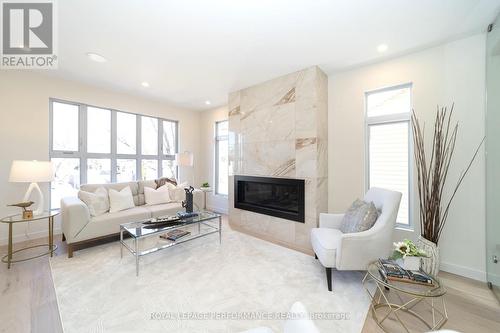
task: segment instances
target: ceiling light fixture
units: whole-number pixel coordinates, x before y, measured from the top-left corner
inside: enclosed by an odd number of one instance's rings
[[[207,105],[211,105],[211,103],[208,99],[207,101],[205,101],[206,106]]]
[[[144,81],[145,82],[143,82],[140,84],[144,87],[149,87],[149,83]]]
[[[107,61],[108,60],[104,57],[96,53],[87,53],[87,56],[92,60],[96,62],[102,63]]]
[[[381,44],[377,46],[377,50],[379,53],[383,53],[383,52],[387,51],[388,47],[388,45],[386,44]]]

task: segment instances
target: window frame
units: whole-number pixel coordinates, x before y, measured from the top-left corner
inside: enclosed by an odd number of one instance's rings
[[[370,184],[370,126],[385,125],[389,124],[404,123],[408,123],[408,199],[408,224],[398,223],[396,221],[396,228],[407,230],[414,230],[413,215],[413,200],[414,194],[413,187],[414,158],[412,125],[411,114],[413,107],[413,84],[411,83],[407,83],[366,91],[364,94],[365,142],[365,191],[369,190]],[[408,112],[379,116],[368,116],[368,96],[377,93],[393,90],[406,89],[404,88],[409,88],[410,100],[410,107]]]
[[[229,135],[221,136],[218,135],[218,128],[221,123],[228,123],[228,119],[216,121],[214,127],[214,142],[215,140],[214,149],[214,194],[220,196],[227,197],[229,193],[219,193],[219,186],[218,182],[219,176],[219,148],[220,142],[225,141],[229,144]],[[229,188],[228,191],[229,192]]]
[[[134,113],[120,110],[83,103],[65,100],[51,97],[49,100],[49,159],[56,158],[78,158],[80,161],[80,184],[87,184],[87,160],[95,158],[110,159],[110,183],[116,183],[117,175],[117,159],[134,159],[136,162],[136,181],[142,180],[142,175],[141,164],[142,160],[157,160],[158,178],[163,176],[162,160],[175,161],[175,155],[163,154],[163,121],[175,123],[175,146],[176,154],[179,150],[179,121],[175,120],[162,118],[145,114]],[[78,151],[53,150],[53,136],[54,132],[53,123],[53,107],[54,103],[60,103],[77,106],[78,108]],[[110,111],[111,120],[110,137],[111,142],[110,149],[110,153],[87,153],[88,128],[87,119],[87,111],[88,107],[98,108]],[[134,115],[136,120],[136,150],[135,154],[117,154],[117,113],[124,113]],[[142,116],[157,119],[158,123],[157,143],[158,155],[142,155]],[[175,177],[178,178],[178,168],[176,165],[175,172]],[[51,185],[48,190],[51,191]]]

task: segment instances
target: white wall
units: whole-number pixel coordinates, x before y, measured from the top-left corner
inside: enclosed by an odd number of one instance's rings
[[[2,71],[0,77],[0,216],[15,213],[19,210],[11,207],[6,207],[6,204],[20,201],[28,185],[20,183],[8,183],[11,162],[15,159],[40,160],[49,160],[49,97],[79,102],[131,112],[177,120],[179,121],[180,145],[180,151],[188,150],[193,152],[197,157],[199,153],[199,124],[200,114],[194,111],[175,108],[165,104],[126,94],[109,91],[87,85],[64,80],[43,75],[30,71]],[[24,240],[25,232],[29,232],[32,238],[46,235],[47,226],[45,222],[32,222],[26,230],[27,224],[23,223],[14,227],[15,241]],[[0,224],[0,243],[5,243],[7,238],[6,225]],[[180,177],[186,180],[192,180],[191,170],[185,170]],[[41,184],[42,189],[48,199],[48,184]],[[196,182],[199,183],[199,176],[195,175]],[[56,231],[60,228],[57,224]]]
[[[214,176],[215,163],[214,159],[215,155],[215,141],[214,137],[215,133],[215,123],[218,121],[228,120],[228,109],[226,105],[212,110],[205,111],[201,114],[200,123],[200,163],[198,164],[199,170],[200,182],[198,186],[203,182],[208,182],[214,191],[215,185],[215,174]],[[213,191],[212,193],[207,193],[207,208],[218,212],[227,213],[228,211],[228,196],[215,195]]]
[[[413,86],[413,106],[419,118],[427,123],[427,135],[430,136],[437,105],[450,105],[455,102],[454,119],[459,121],[459,130],[454,159],[449,173],[449,186],[454,185],[460,173],[465,167],[485,132],[485,35],[480,34],[420,52],[379,63],[335,74],[329,75],[329,141],[328,145],[329,159],[329,212],[343,212],[355,198],[361,197],[365,191],[365,148],[364,93],[369,90],[411,82]],[[441,269],[481,280],[485,280],[485,161],[484,150],[482,150],[456,197],[451,210],[446,227],[439,243],[442,257]],[[396,231],[395,239],[410,238],[416,239],[420,230],[413,232]],[[413,210],[413,221],[418,230],[418,210]],[[418,198],[414,196],[413,207],[417,208]]]

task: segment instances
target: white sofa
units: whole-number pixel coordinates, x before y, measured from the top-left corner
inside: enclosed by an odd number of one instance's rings
[[[340,231],[341,224],[344,214],[320,214],[319,227],[311,229],[311,242],[316,257],[326,269],[328,290],[332,291],[331,282],[332,267],[338,270],[366,270],[367,264],[379,258],[387,258],[390,254],[392,243],[392,238],[402,194],[398,192],[377,188],[372,188],[365,194],[364,201],[369,202],[373,202],[375,206],[380,213],[373,227],[368,230],[356,233],[347,233],[345,234]]]
[[[128,222],[138,221],[149,218],[170,215],[174,215],[179,211],[184,210],[181,203],[177,202],[155,205],[145,205],[144,192],[144,187],[149,187],[156,188],[156,183],[152,180],[150,181],[145,181],[105,184],[93,184],[81,185],[80,189],[83,191],[94,192],[97,188],[102,187],[106,189],[114,189],[119,191],[129,185],[131,189],[135,205],[134,208],[112,213],[107,213],[98,216],[92,217],[86,204],[81,201],[78,197],[66,197],[61,200],[61,209],[63,240],[67,241],[68,249],[68,257],[71,258],[74,250],[83,245],[90,242],[113,235],[118,235],[120,230],[120,224]],[[194,204],[194,209],[198,210],[203,208],[203,192],[200,190],[195,190],[193,194]]]

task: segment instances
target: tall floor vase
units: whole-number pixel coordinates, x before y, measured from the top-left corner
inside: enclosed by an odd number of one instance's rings
[[[439,249],[437,245],[433,242],[428,240],[421,236],[419,236],[418,243],[420,248],[426,252],[428,256],[427,258],[422,258],[421,265],[423,271],[435,277],[436,277],[439,272],[439,265],[440,261],[439,254]]]

